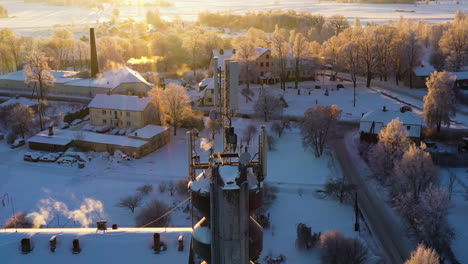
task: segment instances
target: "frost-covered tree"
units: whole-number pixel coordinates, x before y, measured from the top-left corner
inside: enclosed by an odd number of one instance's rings
[[[7,10],[4,6],[0,5],[0,18],[7,18],[9,15],[8,8]]]
[[[445,72],[433,72],[425,84],[428,88],[428,94],[424,98],[424,106],[423,110],[424,114],[424,118],[427,125],[432,128],[436,128],[439,133],[443,123],[448,126],[450,125],[450,117],[454,115],[456,110],[455,105],[456,100],[454,91],[453,90],[455,78],[451,73],[443,71]]]
[[[402,127],[403,123],[397,118],[391,121],[387,126],[383,127],[378,136],[379,142],[371,148],[368,156],[369,164],[376,178],[383,182],[387,182],[393,171],[395,162],[400,160],[404,153],[410,146],[407,130]]]
[[[400,51],[403,52],[399,55],[402,56],[403,70],[407,72],[409,83],[410,88],[413,88],[413,76],[412,72],[415,67],[419,64],[422,58],[423,54],[423,47],[418,38],[417,33],[413,30],[409,30],[403,33],[403,38],[401,44],[402,46]]]
[[[329,231],[320,236],[320,241],[321,257],[322,263],[331,264],[361,264],[366,263],[368,256],[368,250],[359,240],[345,237],[338,231]]]
[[[282,111],[282,107],[280,99],[276,96],[272,94],[269,90],[264,89],[257,100],[254,105],[254,111],[256,116],[258,117],[262,117],[263,118],[265,122],[267,122],[272,118],[279,115]]]
[[[335,35],[336,36],[337,36],[347,28],[350,26],[348,21],[347,18],[342,15],[334,15],[330,17],[330,20],[329,20],[334,29]]]
[[[362,62],[363,73],[367,74],[366,75],[366,87],[370,87],[371,82],[373,75],[375,72],[379,62],[379,52],[380,46],[377,44],[379,43],[376,37],[377,36],[376,31],[377,27],[371,26],[367,26],[362,32],[361,36],[356,43],[358,48],[358,54],[360,54],[360,58]]]
[[[250,88],[250,81],[251,83],[250,76],[251,72],[255,66],[255,61],[259,55],[254,45],[254,42],[250,41],[247,37],[243,36],[237,36],[236,39],[237,45],[235,46],[236,52],[233,59],[242,62],[241,67],[243,68],[242,71],[246,85],[248,91]]]
[[[448,56],[446,60],[446,67],[451,70],[455,71],[459,71],[468,61],[468,20],[465,15],[459,15],[456,19],[451,25],[443,34],[439,42],[439,45],[442,51]]]
[[[292,44],[292,51],[294,60],[295,80],[295,87],[297,90],[300,77],[300,71],[304,60],[311,57],[311,54],[310,47],[309,43],[305,37],[302,33],[297,33],[291,36],[292,39],[293,37]]]
[[[147,203],[146,207],[142,208],[139,214],[135,217],[136,225],[140,227],[163,227],[167,226],[170,222],[170,215],[163,216],[170,210],[168,205],[161,201],[156,199],[154,199]]]
[[[410,259],[405,262],[405,264],[439,264],[439,255],[433,249],[429,248],[428,248],[423,244],[419,244],[417,250],[412,252],[411,255]]]
[[[135,209],[141,205],[142,200],[142,196],[140,195],[130,195],[126,197],[120,199],[119,203],[116,205],[119,207],[131,209],[130,210],[133,214],[135,210]]]
[[[309,108],[305,111],[303,119],[300,126],[303,139],[302,138],[303,145],[307,148],[312,148],[316,157],[320,157],[323,153],[324,147],[327,141],[329,135],[335,128],[337,122],[341,115],[342,111],[338,106],[334,105],[330,106],[316,105],[316,106]]]
[[[450,245],[455,236],[453,229],[449,225],[446,218],[451,207],[450,196],[447,190],[441,188],[434,185],[429,187],[421,194],[418,213],[416,221],[417,225],[417,230],[420,238],[424,243],[426,245],[434,249],[438,252],[445,252]]]
[[[437,169],[433,163],[430,153],[424,151],[415,145],[411,145],[407,151],[406,150],[401,159],[396,161],[394,169],[394,173],[396,177],[396,182],[400,191],[412,193],[415,200],[419,198],[420,193],[426,189],[431,184],[438,184],[438,178]]]
[[[251,141],[258,132],[257,128],[255,125],[251,124],[245,128],[243,133],[242,140],[248,145],[250,145]]]
[[[26,133],[31,130],[34,120],[34,112],[30,107],[22,105],[23,104],[16,104],[9,112],[8,116],[9,122],[7,123],[11,124],[14,129],[15,130],[21,134],[22,138],[25,138],[25,133]]]
[[[40,129],[43,130],[43,124],[42,120],[44,116],[44,106],[46,103],[47,88],[53,85],[55,81],[55,77],[51,74],[50,69],[48,65],[48,59],[43,52],[33,51],[27,59],[27,63],[24,68],[25,82],[29,84],[33,84],[37,90],[38,107],[39,121]]]
[[[351,41],[341,47],[339,51],[340,57],[339,61],[343,68],[349,72],[351,79],[353,83],[353,105],[355,108],[356,102],[356,87],[357,77],[359,70],[361,66],[359,57],[358,48],[356,42]]]
[[[177,134],[177,130],[181,125],[182,121],[192,113],[189,96],[183,87],[179,85],[173,83],[169,83],[164,90],[158,88],[150,93],[150,96],[159,102],[160,108],[166,117],[166,121],[174,127],[174,136],[178,135]]]
[[[280,29],[277,27],[274,32],[270,38],[270,41],[272,49],[272,55],[275,60],[275,66],[276,66],[280,76],[280,81],[281,89],[286,90],[286,69],[288,56],[290,55],[291,48],[289,44],[284,36],[284,30]]]

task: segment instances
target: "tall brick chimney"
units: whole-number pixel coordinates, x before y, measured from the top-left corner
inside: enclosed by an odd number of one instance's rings
[[[99,70],[97,56],[96,42],[95,37],[94,28],[90,28],[90,39],[91,57],[91,77],[94,79],[99,72]]]

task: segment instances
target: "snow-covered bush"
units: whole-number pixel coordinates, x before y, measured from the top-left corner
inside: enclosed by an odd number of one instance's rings
[[[182,196],[188,196],[188,187],[189,179],[182,179],[178,181],[175,188],[176,189],[176,193]]]
[[[368,250],[359,240],[351,238],[347,238],[343,236],[340,232],[336,231],[330,231],[325,233],[320,237],[321,257],[322,263],[327,264],[351,264],[349,263],[358,264],[365,263],[368,257]]]
[[[21,211],[15,214],[5,222],[4,227],[5,228],[32,228],[33,224],[28,220],[26,216],[27,216],[25,212]]]
[[[150,184],[146,184],[144,185],[143,185],[137,188],[137,191],[143,195],[149,195],[153,190],[153,186]]]
[[[315,244],[320,240],[321,232],[312,234],[312,232],[311,228],[306,225],[300,222],[297,226],[296,230],[297,236],[296,242],[296,246],[301,249],[309,249],[315,246]]]
[[[410,259],[405,262],[405,264],[439,264],[439,255],[434,250],[430,248],[426,248],[423,244],[420,244],[417,249],[416,251],[412,252],[411,257]]]
[[[146,207],[142,208],[140,213],[136,216],[135,221],[136,219],[136,225],[140,227],[144,226],[147,227],[163,227],[168,225],[170,221],[170,215],[162,216],[171,209],[163,202],[159,200],[155,199],[147,203]]]
[[[166,183],[164,182],[162,182],[158,185],[160,193],[164,193],[166,191],[167,187]]]

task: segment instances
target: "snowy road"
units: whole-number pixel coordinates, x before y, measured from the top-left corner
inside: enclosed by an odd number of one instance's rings
[[[410,247],[401,224],[395,217],[393,213],[386,205],[376,194],[374,190],[367,185],[368,180],[364,176],[358,167],[360,162],[354,154],[349,151],[347,142],[351,142],[353,133],[351,132],[345,135],[337,136],[333,141],[333,146],[337,158],[341,165],[344,176],[352,183],[358,186],[358,200],[360,207],[372,230],[376,237],[380,242],[386,254],[387,262],[392,264],[403,263],[410,255]],[[338,131],[351,131],[348,129],[338,129]]]

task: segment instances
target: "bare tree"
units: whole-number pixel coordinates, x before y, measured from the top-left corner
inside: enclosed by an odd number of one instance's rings
[[[450,125],[450,117],[455,114],[455,95],[453,88],[455,77],[448,72],[443,72],[436,72],[432,73],[426,84],[428,88],[428,94],[424,98],[424,105],[423,112],[425,121],[428,126],[432,128],[436,128],[439,133],[440,131],[442,123],[448,126]]]
[[[403,61],[405,66],[403,68],[407,73],[410,88],[413,88],[413,70],[420,62],[422,58],[423,52],[423,48],[417,36],[417,33],[413,30],[409,30],[408,32],[404,33],[404,37],[402,43],[402,51]]]
[[[295,88],[298,89],[298,85],[300,77],[300,72],[303,61],[308,58],[310,59],[311,55],[310,47],[309,43],[302,33],[297,33],[290,37],[293,38],[294,36],[294,40],[292,41],[293,45],[292,49],[294,61],[295,77]]]
[[[138,195],[130,195],[126,197],[120,199],[119,203],[116,205],[119,207],[126,208],[130,209],[133,214],[134,212],[134,210],[141,205],[142,200],[142,196]]]
[[[356,89],[357,75],[361,66],[359,57],[358,48],[357,44],[351,41],[341,47],[339,51],[340,56],[339,57],[340,64],[349,72],[351,79],[353,83],[353,107],[357,106],[356,105]]]
[[[254,43],[244,36],[238,36],[237,44],[236,48],[236,52],[233,59],[242,62],[244,77],[248,91],[250,88],[250,72],[255,65],[255,61],[259,55],[254,45]]]
[[[281,113],[282,109],[282,107],[280,99],[272,94],[269,90],[263,90],[260,95],[257,101],[255,102],[254,109],[255,114],[259,117],[263,117],[264,121],[267,122],[272,118],[273,118]]]
[[[192,110],[190,104],[190,100],[185,90],[182,86],[173,83],[169,83],[164,90],[158,88],[151,91],[149,95],[153,98],[152,101],[158,101],[160,105],[162,111],[167,117],[167,122],[171,124],[174,128],[174,136],[178,135],[177,134],[177,130],[181,125],[182,121],[191,114]]]
[[[301,123],[301,133],[303,138],[302,141],[304,146],[312,148],[316,157],[320,157],[323,153],[324,147],[328,138],[329,134],[335,127],[337,122],[341,115],[342,111],[337,105],[327,106],[317,105],[307,109],[304,114],[304,117]]]
[[[137,190],[141,195],[149,195],[153,190],[153,186],[150,184],[145,184],[143,185],[138,187]]]
[[[281,137],[285,129],[291,129],[291,125],[289,119],[285,118],[280,119],[282,120],[277,121],[272,124],[271,129],[273,132],[277,133],[279,138]]]
[[[423,244],[419,244],[417,250],[412,252],[411,255],[410,259],[405,262],[405,264],[439,264],[439,255],[433,249],[429,248],[428,248]]]
[[[431,184],[438,184],[438,178],[437,169],[432,161],[430,153],[426,152],[414,145],[411,145],[407,151],[406,150],[401,159],[396,161],[394,171],[396,177],[395,182],[403,192],[408,192],[412,193],[415,200],[419,198],[420,193],[426,189]]]
[[[257,128],[255,125],[251,124],[244,129],[242,140],[249,146],[252,139],[258,132]]]
[[[283,35],[284,35],[284,30],[277,28],[271,37],[270,40],[272,48],[272,54],[276,61],[275,66],[277,66],[280,74],[280,83],[281,89],[286,90],[286,69],[288,56],[290,55],[290,46]]]
[[[27,133],[32,127],[32,125],[34,121],[34,112],[30,107],[19,104],[17,104],[10,110],[9,117],[9,123],[12,124],[13,128],[18,131],[21,134],[22,138],[25,138],[25,133]]]
[[[42,108],[43,103],[46,99],[47,87],[52,86],[55,81],[55,77],[50,73],[50,69],[47,62],[47,58],[44,53],[35,51],[31,53],[27,59],[27,63],[24,69],[25,78],[25,82],[34,84],[38,89],[37,100],[38,98],[38,107],[39,121],[41,132],[43,129],[43,125],[42,120],[44,116],[43,106]]]

